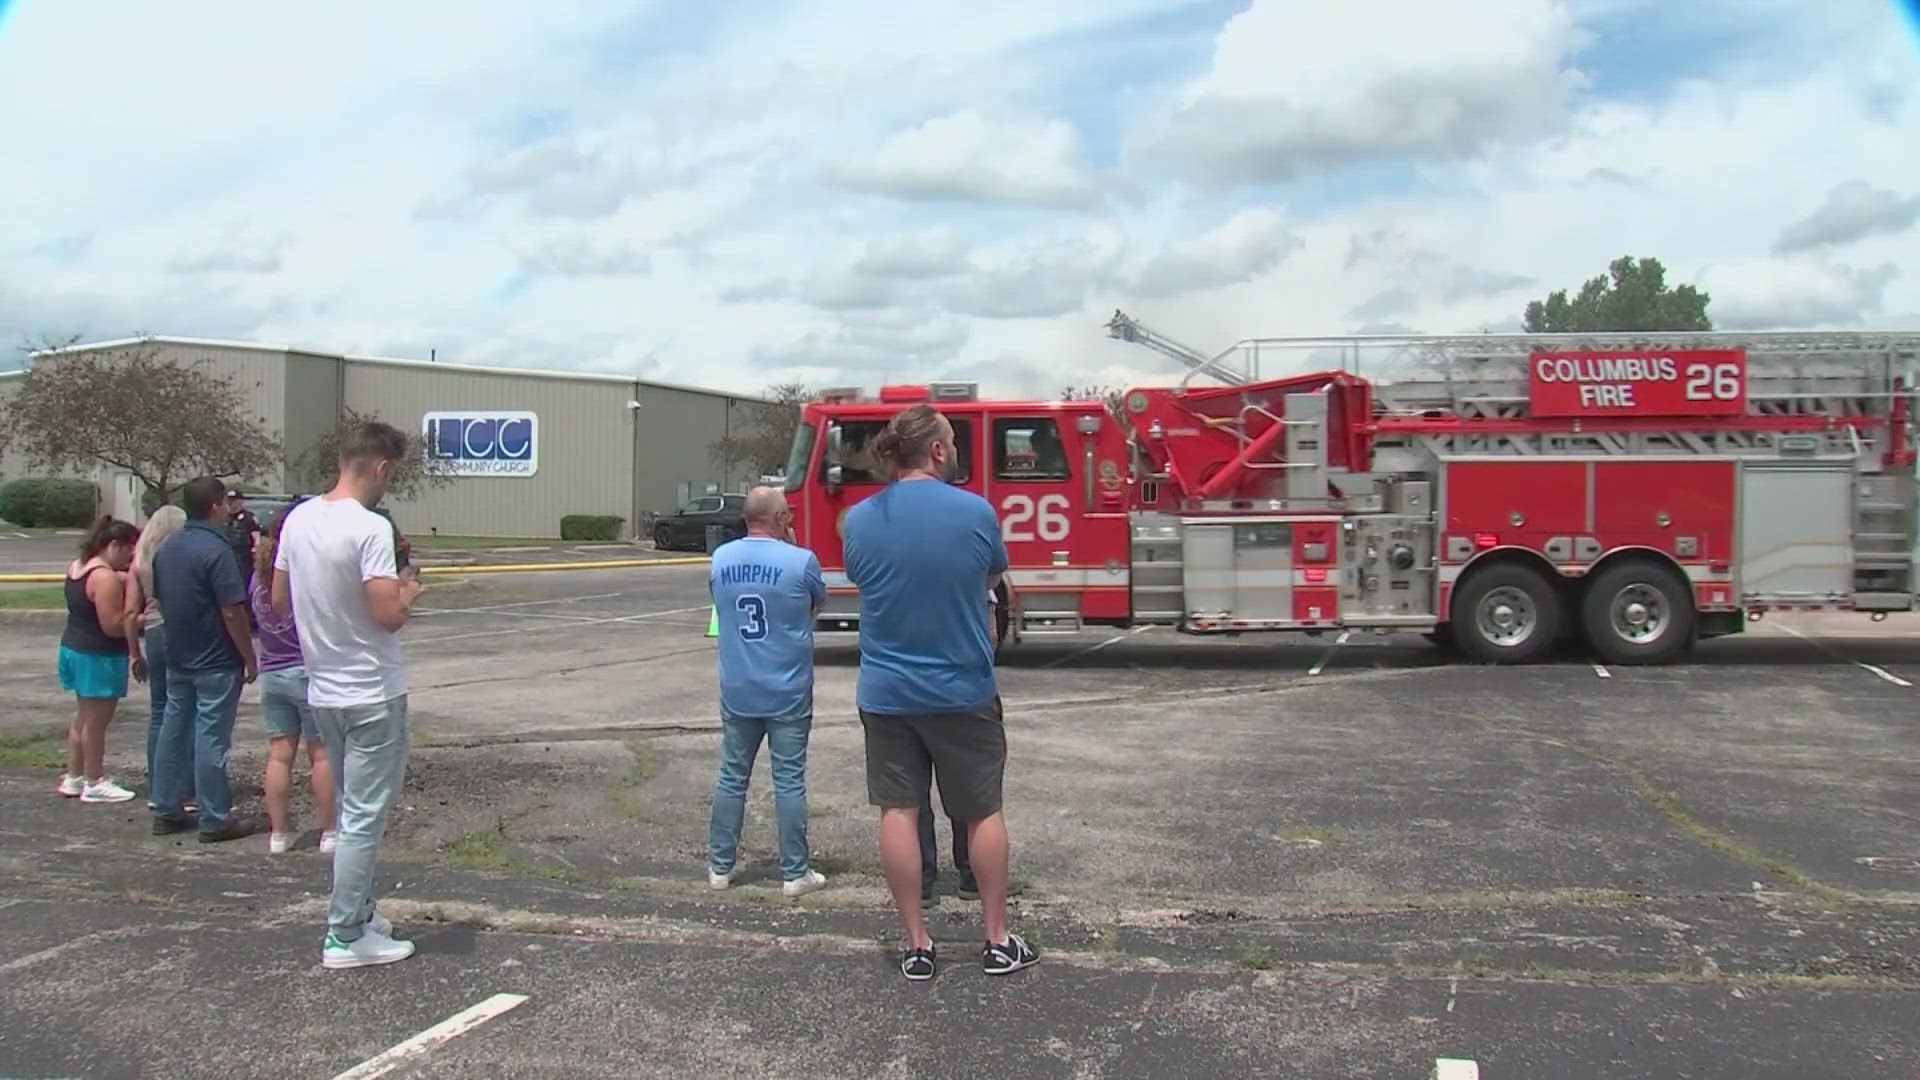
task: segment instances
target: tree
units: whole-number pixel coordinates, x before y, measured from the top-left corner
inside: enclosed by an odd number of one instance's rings
[[[1059,399],[1064,401],[1085,400],[1101,400],[1105,402],[1110,413],[1117,417],[1123,415],[1124,390],[1108,386],[1088,386],[1076,387],[1070,386],[1060,390]]]
[[[710,443],[707,448],[711,460],[729,481],[741,472],[755,477],[784,471],[803,406],[817,397],[811,389],[801,383],[781,383],[769,387],[764,393],[764,401],[741,402],[734,406],[726,434]]]
[[[290,479],[296,478],[312,491],[325,491],[337,480],[339,451],[346,434],[359,425],[380,420],[378,415],[344,408],[336,426],[287,462]],[[398,462],[389,484],[388,497],[396,501],[411,501],[429,491],[443,489],[457,478],[449,462],[426,454],[419,432],[408,432],[411,442],[409,453]]]
[[[1658,259],[1623,256],[1610,263],[1608,275],[1590,278],[1571,301],[1564,290],[1556,290],[1544,301],[1529,302],[1524,313],[1525,330],[1532,333],[1669,331],[1705,331],[1713,329],[1706,312],[1710,296],[1688,284],[1669,289],[1664,282],[1664,268]]]
[[[281,460],[281,448],[261,418],[249,414],[243,388],[230,377],[213,371],[204,363],[184,363],[163,358],[157,349],[139,348],[120,353],[90,352],[43,360],[32,365],[0,412],[0,448],[18,449],[30,468],[84,473],[104,465],[125,471],[167,500],[182,483],[201,474],[242,481],[269,473]]]

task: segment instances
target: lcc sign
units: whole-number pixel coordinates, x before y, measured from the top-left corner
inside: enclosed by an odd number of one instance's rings
[[[538,470],[538,423],[533,412],[476,410],[428,412],[423,418],[425,452],[443,471],[462,476],[509,477],[532,477]]]

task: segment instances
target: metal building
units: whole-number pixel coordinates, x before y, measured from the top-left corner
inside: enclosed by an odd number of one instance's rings
[[[753,477],[732,474],[712,460],[708,447],[745,419],[742,407],[760,399],[613,375],[487,367],[421,360],[333,354],[280,345],[156,336],[78,345],[33,355],[36,365],[79,353],[145,349],[231,377],[246,392],[246,406],[283,442],[290,461],[325,435],[346,409],[377,417],[413,434],[457,479],[391,508],[409,534],[557,537],[561,516],[572,514],[617,515],[631,537],[649,512],[668,513],[690,496],[713,490],[738,490]],[[243,488],[286,493],[303,487],[283,466],[272,475],[249,478]],[[0,465],[0,479],[25,475],[23,463],[11,453]],[[100,476],[111,502],[124,479]],[[10,392],[12,380],[0,376],[0,397]]]

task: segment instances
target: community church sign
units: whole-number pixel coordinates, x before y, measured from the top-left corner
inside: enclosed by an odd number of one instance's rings
[[[538,469],[538,426],[536,414],[526,411],[486,410],[428,412],[423,416],[424,451],[443,471],[458,476],[497,477],[533,477]]]

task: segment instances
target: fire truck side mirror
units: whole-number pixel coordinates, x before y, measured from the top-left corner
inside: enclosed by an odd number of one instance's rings
[[[825,466],[825,484],[828,495],[838,494],[843,485],[842,452],[842,430],[839,424],[829,423],[826,427],[824,460]]]

